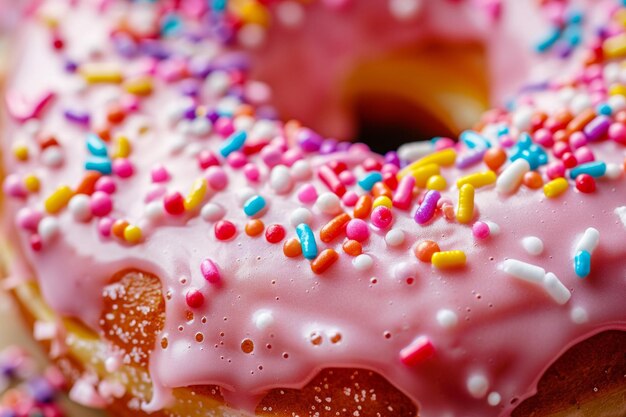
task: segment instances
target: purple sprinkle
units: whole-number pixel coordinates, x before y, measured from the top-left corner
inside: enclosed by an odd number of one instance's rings
[[[269,105],[265,105],[258,107],[256,113],[259,119],[277,120],[278,118],[278,114],[276,110],[273,106]]]
[[[191,97],[197,97],[199,93],[200,86],[198,82],[193,79],[188,79],[181,82],[179,86],[179,90],[183,95]]]
[[[320,154],[325,154],[323,155],[330,154],[336,152],[338,143],[335,139],[326,139],[322,144],[319,150]]]
[[[414,219],[418,224],[422,225],[426,223],[431,220],[434,215],[437,205],[438,201],[441,197],[440,191],[433,190],[429,190],[425,195],[422,202],[418,207],[414,215]]]
[[[596,117],[592,120],[584,127],[583,131],[588,140],[592,142],[600,139],[606,135],[611,124],[611,118],[605,115],[601,115]]]
[[[298,131],[297,137],[297,142],[300,146],[305,152],[314,152],[319,151],[321,146],[323,142],[323,138],[318,134],[311,130],[307,128],[303,128]]]
[[[140,44],[140,50],[146,55],[160,60],[168,58],[170,56],[170,52],[166,49],[165,44],[159,41],[151,39],[143,39]]]
[[[36,378],[28,381],[28,386],[30,391],[36,402],[41,404],[50,403],[54,400],[55,395],[55,391],[48,381],[43,378]]]
[[[64,116],[68,121],[83,125],[89,125],[90,121],[90,116],[88,112],[72,109],[66,109],[64,112]]]
[[[219,119],[220,115],[214,110],[212,110],[208,112],[206,116],[209,121],[211,121],[211,123],[214,123]]]
[[[351,143],[346,141],[342,141],[337,144],[336,152],[343,152],[348,151],[349,148],[350,150]]]
[[[190,60],[188,64],[188,71],[193,77],[203,79],[207,77],[214,69],[213,65],[210,60],[204,57],[197,57],[193,56]]]
[[[398,155],[396,151],[389,151],[384,155],[385,162],[396,166],[399,167],[400,165],[400,160]]]
[[[488,149],[484,148],[478,149],[470,150],[460,155],[457,160],[456,165],[457,168],[464,169],[476,164],[482,161],[485,152]]]
[[[195,119],[197,114],[196,111],[196,107],[189,107],[184,113],[184,118],[188,120],[193,120]]]
[[[65,71],[70,73],[74,73],[76,72],[78,68],[78,64],[76,62],[69,59],[68,58],[65,62],[64,67]]]
[[[129,36],[124,34],[118,34],[113,37],[113,45],[119,55],[127,58],[131,58],[137,55],[138,50],[137,45],[133,39]]]

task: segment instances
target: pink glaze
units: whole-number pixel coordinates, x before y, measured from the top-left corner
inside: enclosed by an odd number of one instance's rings
[[[440,213],[422,227],[413,220],[416,201],[409,211],[378,206],[371,214],[370,238],[363,242],[363,253],[373,261],[368,268],[359,268],[342,250],[342,238],[320,246],[320,251],[331,247],[341,256],[325,273],[316,276],[304,258],[285,258],[281,246],[243,233],[247,218],[237,195],[248,187],[269,202],[262,222],[284,228],[286,238],[296,237],[288,215],[303,205],[314,212],[310,225],[317,237],[322,226],[335,217],[312,204],[329,186],[316,175],[322,165],[342,162],[361,177],[365,160],[384,161],[361,146],[328,155],[307,152],[303,158],[317,173],[309,179],[290,178],[295,184],[287,191],[270,186],[270,168],[279,162],[268,152],[248,157],[249,162],[258,164],[260,182],[251,183],[245,171],[224,163],[201,170],[193,153],[172,153],[167,145],[179,133],[163,116],[164,105],[177,99],[174,89],[158,84],[151,96],[141,100],[140,112],[128,114],[121,128],[132,141],[133,175],[118,183],[112,216],[136,225],[146,221],[152,226],[142,242],[131,246],[110,238],[112,218],[77,223],[66,209],[55,215],[61,232],[54,241],[35,244],[42,250],[29,250],[34,235],[22,231],[19,235],[30,269],[25,279],[36,277],[47,302],[61,315],[77,317],[97,330],[102,304],[102,291],[113,273],[133,267],[158,275],[167,293],[165,329],[157,339],[168,338],[167,349],[155,346],[149,362],[155,397],[142,407],[149,411],[167,406],[170,388],[201,384],[219,384],[229,406],[251,412],[264,392],[273,387],[301,387],[322,368],[335,366],[368,368],[379,372],[418,404],[421,416],[506,416],[522,400],[532,395],[543,372],[566,348],[605,329],[626,329],[626,312],[623,300],[626,273],[625,252],[626,226],[614,211],[623,205],[626,188],[623,172],[615,179],[601,178],[593,195],[569,191],[551,200],[540,191],[522,187],[512,195],[501,195],[491,185],[476,189],[475,204],[480,217],[490,228],[490,238],[476,241],[470,225],[455,224],[453,204],[458,197],[454,179],[486,168],[480,163],[464,170],[444,166],[441,172],[450,185],[442,193],[444,217]],[[62,104],[54,100],[39,117],[41,131],[55,135],[66,154],[62,169],[43,167],[34,158],[21,164],[4,151],[5,166],[13,175],[4,182],[8,194],[19,198],[6,202],[7,217],[15,217],[23,205],[38,209],[59,184],[77,185],[89,153],[82,144],[87,131],[63,118]],[[60,97],[74,97],[76,76],[63,72],[60,60],[49,47],[47,31],[30,20],[22,25],[22,53],[8,84],[28,97],[53,88]],[[499,269],[505,259],[517,259],[538,265],[554,274],[573,293],[566,305],[559,305],[539,287],[516,279]],[[80,50],[84,32],[106,37],[108,20],[86,2],[64,15],[62,29],[69,48]],[[435,240],[443,251],[464,250],[468,263],[460,269],[436,269],[415,257],[412,247],[423,240]],[[206,223],[195,211],[183,212],[183,199],[196,178],[206,178],[209,187],[203,203],[216,203],[225,209],[224,221]],[[593,253],[591,275],[581,280],[572,269],[573,249],[588,226],[600,231],[600,243]],[[165,196],[151,196],[168,214],[148,218],[143,202],[149,193],[153,167],[166,164],[170,179]],[[119,89],[112,84],[94,85],[80,93],[80,106],[97,116]],[[516,46],[523,32],[507,17],[493,41],[494,55]],[[209,138],[187,138],[218,155],[226,137],[235,130],[233,124],[221,118]],[[622,166],[625,150],[616,140],[592,144],[595,158]],[[24,201],[18,190],[22,176],[34,171],[41,173],[41,190]],[[26,126],[6,116],[4,149],[11,149],[11,140],[28,134]],[[496,407],[489,405],[480,390],[468,391],[467,384],[487,380],[485,393],[498,392],[504,400]],[[540,256],[529,255],[521,245],[524,236],[537,236],[546,248]],[[442,24],[450,36],[467,26],[451,23],[451,14],[433,17],[432,25]],[[219,273],[221,286],[213,285],[200,267],[207,258]],[[405,240],[397,246],[388,245],[383,237],[394,229],[404,231]],[[510,52],[498,56],[514,80],[523,65],[504,59]],[[537,98],[546,111],[556,108],[554,96],[547,93]],[[270,311],[274,321],[261,327],[254,318],[260,311]],[[571,317],[573,309],[584,309],[589,321],[576,324]],[[249,337],[256,347],[250,355],[241,351],[241,342]],[[441,310],[451,311],[456,325],[442,325]],[[505,91],[505,78],[495,77],[494,91]],[[186,321],[188,308],[208,320]],[[109,15],[131,5],[112,2]],[[322,343],[314,346],[309,337],[313,333],[322,334]],[[149,130],[141,135],[136,127],[147,121]],[[330,341],[334,334],[342,335],[339,344]],[[204,334],[203,343],[194,341],[197,333]],[[347,184],[351,191],[362,193],[358,186]],[[312,16],[314,22],[322,17],[321,10]],[[29,269],[18,263],[16,273]],[[205,40],[204,48],[218,47]],[[277,132],[285,127],[276,121]]]

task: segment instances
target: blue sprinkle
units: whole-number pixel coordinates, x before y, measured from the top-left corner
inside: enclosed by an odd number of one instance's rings
[[[578,175],[583,174],[587,174],[595,178],[602,177],[606,172],[606,163],[599,161],[595,161],[575,166],[570,172],[570,178],[575,179]]]
[[[161,34],[165,36],[173,35],[179,32],[182,27],[182,22],[180,17],[175,14],[168,14],[162,19],[161,26]]]
[[[249,198],[244,204],[243,208],[246,215],[250,217],[255,215],[265,208],[266,202],[263,197],[259,195],[256,195]]]
[[[517,144],[518,149],[522,150],[525,149],[529,149],[533,143],[532,139],[528,133],[524,132],[520,134]]]
[[[460,135],[460,139],[467,147],[471,149],[478,148],[490,148],[491,144],[487,138],[480,134],[472,130],[464,130]]]
[[[87,134],[87,146],[88,150],[92,155],[100,157],[107,157],[107,148],[105,142],[98,136],[94,134]]]
[[[584,13],[580,10],[570,10],[567,15],[566,20],[567,18],[567,23],[574,25],[578,25],[582,23],[584,18]]]
[[[370,191],[373,187],[376,182],[382,181],[382,177],[383,178],[381,173],[377,171],[374,171],[369,173],[364,177],[360,180],[358,182],[359,186],[365,190]]]
[[[215,11],[223,11],[226,9],[227,1],[228,0],[212,0],[211,3],[212,9]]]
[[[94,157],[88,159],[85,164],[85,169],[92,171],[97,171],[104,175],[110,175],[112,172],[112,165],[110,160],[106,158],[98,157]]]
[[[574,258],[574,269],[577,276],[581,278],[584,278],[588,276],[590,272],[591,262],[591,256],[589,252],[585,250],[577,252]]]
[[[238,150],[242,148],[247,138],[247,133],[244,131],[239,131],[234,133],[225,141],[220,150],[220,152],[223,157],[227,157],[229,155],[233,152]]]
[[[554,26],[556,27],[551,28],[550,32],[545,36],[545,38],[535,45],[536,52],[544,52],[551,48],[557,41],[561,35],[561,28]]]
[[[303,254],[305,258],[311,260],[317,258],[318,250],[314,234],[310,227],[304,223],[300,223],[296,228],[296,232],[301,245]]]
[[[612,114],[612,110],[611,106],[606,103],[603,103],[598,105],[596,110],[598,114],[609,116]]]
[[[500,137],[509,133],[509,128],[508,126],[503,124],[498,127],[497,136]]]
[[[570,25],[565,29],[563,33],[563,37],[568,44],[573,47],[577,46],[581,43],[582,37],[582,30],[580,25]]]

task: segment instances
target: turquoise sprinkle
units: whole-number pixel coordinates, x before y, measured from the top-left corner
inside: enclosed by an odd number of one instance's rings
[[[358,182],[359,186],[365,190],[370,191],[373,187],[376,182],[382,181],[382,177],[383,178],[381,173],[377,171],[372,171],[360,180]]]
[[[88,150],[92,155],[100,157],[106,157],[108,156],[107,152],[107,148],[105,142],[98,136],[94,134],[87,134],[87,146]]]
[[[243,208],[246,215],[250,217],[255,215],[265,208],[266,202],[264,198],[260,195],[256,195],[249,198],[244,204]]]
[[[578,175],[583,174],[587,174],[591,176],[596,178],[601,177],[606,173],[606,163],[599,161],[595,161],[575,166],[570,172],[570,178],[575,179]]]
[[[583,22],[584,16],[583,12],[580,10],[570,10],[567,14],[567,23],[575,25],[579,25]]]
[[[305,258],[311,260],[316,258],[318,253],[317,245],[315,240],[315,236],[311,228],[305,223],[300,223],[296,228],[296,232],[301,245],[302,251]]]
[[[574,260],[574,269],[577,276],[581,278],[584,278],[588,276],[590,272],[591,260],[591,256],[589,252],[585,250],[581,250],[576,253]]]
[[[611,106],[606,103],[602,103],[597,106],[596,112],[599,114],[609,116],[612,114],[612,110]]]
[[[161,34],[165,36],[173,35],[179,32],[182,27],[182,20],[178,15],[174,14],[168,14],[162,19],[161,26]]]
[[[209,0],[211,3],[211,8],[215,11],[224,11],[226,8],[227,4],[227,0]]]
[[[582,39],[582,29],[580,25],[574,24],[576,25],[571,25],[566,28],[563,33],[563,37],[567,42],[570,46],[575,47],[581,43]]]
[[[509,133],[509,127],[506,125],[501,125],[498,127],[497,136],[500,137]]]
[[[112,165],[110,160],[106,158],[98,157],[97,156],[87,160],[85,164],[85,169],[92,171],[97,171],[104,175],[110,175],[112,172]]]
[[[460,139],[469,149],[480,148],[490,148],[491,144],[487,138],[480,134],[472,130],[464,130],[460,135]]]
[[[545,52],[553,46],[557,42],[561,35],[561,29],[558,27],[553,27],[550,31],[545,37],[545,38],[535,45],[535,50],[540,53]]]
[[[233,152],[238,150],[242,148],[247,138],[247,133],[244,131],[239,131],[234,133],[225,141],[220,150],[220,152],[223,157],[227,157],[229,155]]]

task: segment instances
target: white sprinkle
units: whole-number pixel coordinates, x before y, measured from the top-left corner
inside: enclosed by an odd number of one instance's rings
[[[624,227],[626,227],[626,206],[620,206],[615,209],[614,212],[619,218]]]
[[[203,117],[197,117],[192,121],[190,126],[189,133],[195,136],[203,136],[207,135],[211,132],[212,128],[212,123],[207,118],[202,116]]]
[[[276,7],[276,11],[278,19],[284,26],[291,27],[296,27],[300,25],[304,20],[305,12],[303,6],[295,1],[287,1],[278,3]]]
[[[371,257],[369,255],[365,254],[361,254],[354,258],[352,262],[354,266],[357,270],[366,270],[370,269],[373,265],[373,261]]]
[[[271,311],[266,309],[261,309],[256,311],[253,315],[253,321],[258,330],[262,330],[266,329],[274,323],[274,319],[273,315]]]
[[[299,207],[292,211],[289,219],[290,223],[293,227],[297,227],[300,224],[304,223],[309,225],[313,217],[311,211],[303,207]]]
[[[618,81],[620,70],[620,65],[615,62],[605,64],[603,71],[603,77],[605,82],[610,85]],[[618,95],[614,95],[609,98],[609,106],[610,104],[610,99],[617,96],[622,97]]]
[[[468,378],[466,384],[468,391],[472,397],[479,399],[485,397],[489,388],[489,383],[487,378],[482,374],[474,374]]]
[[[59,227],[58,220],[53,217],[44,217],[39,223],[37,229],[39,235],[44,243],[51,241],[59,232]]]
[[[183,150],[185,155],[186,155],[193,158],[197,156],[203,149],[203,145],[199,142],[192,142],[187,144],[185,148]]]
[[[576,115],[591,107],[592,103],[590,98],[588,94],[584,93],[579,93],[571,100],[570,107],[571,111]]]
[[[202,208],[200,214],[203,220],[210,222],[214,222],[219,220],[223,217],[225,213],[225,209],[220,205],[216,203],[206,203]]]
[[[331,192],[325,192],[318,196],[315,205],[322,213],[329,214],[338,214],[341,210],[341,202],[338,196]]]
[[[564,305],[571,297],[571,293],[567,287],[562,283],[554,273],[549,272],[545,275],[543,283],[543,287],[548,294],[560,305]]]
[[[258,24],[247,24],[239,29],[238,36],[239,42],[244,46],[248,48],[255,48],[259,46],[265,41],[266,31],[264,27]]]
[[[608,103],[611,108],[613,113],[615,113],[625,109],[626,107],[626,98],[622,95],[613,95],[608,98]]]
[[[257,193],[253,188],[249,187],[243,187],[235,189],[235,195],[238,203],[242,208],[246,201],[247,201],[252,197],[256,195],[257,195]]]
[[[494,391],[494,392],[489,393],[488,398],[487,396],[487,401],[490,406],[498,406],[501,402],[502,399],[500,394],[499,393]]]
[[[588,320],[588,314],[586,310],[582,307],[578,306],[573,308],[570,313],[570,317],[573,322],[577,324],[582,324],[587,322]]]
[[[621,165],[613,163],[607,163],[606,166],[606,171],[604,177],[613,180],[617,179],[621,176],[623,171],[622,170]]]
[[[532,283],[535,283],[542,284],[546,273],[544,269],[538,266],[517,260],[513,259],[506,259],[501,265],[503,271],[515,277]]]
[[[393,229],[389,231],[388,231],[385,236],[385,242],[386,242],[388,246],[395,247],[399,246],[403,244],[405,240],[405,233],[400,229]]]
[[[235,118],[233,122],[234,129],[237,131],[247,131],[251,130],[254,125],[255,121],[256,120],[252,117],[247,115],[240,115]],[[250,134],[249,137],[251,136]]]
[[[228,73],[224,71],[219,70],[211,73],[206,79],[205,84],[205,88],[207,89],[208,93],[215,97],[220,96],[226,92],[229,87],[231,83],[231,79]]]
[[[144,216],[150,221],[156,221],[163,217],[164,212],[163,209],[163,205],[158,201],[153,201],[146,204],[144,208]]]
[[[41,153],[42,164],[47,167],[52,168],[56,168],[62,165],[64,160],[64,156],[62,150],[60,146],[49,146]]]
[[[543,241],[539,238],[535,236],[527,236],[522,239],[522,245],[526,252],[532,255],[538,256],[543,253],[544,247]]]
[[[490,231],[490,235],[496,236],[497,235],[500,233],[500,226],[496,223],[492,221],[486,220],[482,221],[488,226]]]
[[[292,165],[291,169],[291,173],[293,177],[297,180],[301,181],[311,178],[312,170],[310,164],[305,160],[298,160]]]
[[[33,335],[34,339],[38,341],[47,340],[52,340],[57,337],[59,329],[59,325],[55,322],[51,322],[38,320],[34,322],[33,331]]]
[[[415,16],[419,13],[422,8],[422,0],[389,0],[389,6],[390,12],[396,19],[401,20],[406,20],[411,18]]]
[[[91,218],[92,212],[91,214],[90,199],[88,195],[82,194],[75,194],[70,200],[68,204],[68,208],[73,217],[76,221],[83,222],[87,221]]]
[[[216,111],[222,114],[233,115],[235,111],[241,104],[241,100],[234,96],[227,96],[222,98],[217,102],[216,107]]]
[[[440,326],[446,329],[451,329],[457,326],[458,322],[458,317],[456,313],[451,310],[447,309],[440,309],[436,315],[436,320]]]
[[[290,191],[293,185],[293,180],[290,173],[289,168],[284,165],[277,165],[272,169],[269,182],[272,189],[278,194],[284,194]]]
[[[576,91],[574,88],[570,87],[564,87],[566,88],[561,88],[558,92],[558,98],[561,104],[568,107],[575,96],[576,95]]]
[[[596,248],[599,242],[600,235],[598,230],[592,227],[588,227],[585,231],[583,235],[576,245],[575,249],[575,253],[582,251],[586,251],[592,254]]]
[[[512,123],[519,131],[523,131],[527,130],[530,126],[531,121],[534,113],[534,109],[529,106],[522,106],[515,111],[512,117]]]
[[[407,162],[412,162],[433,152],[433,144],[429,141],[419,141],[417,142],[412,142],[403,144],[399,147],[397,152],[400,159]]]
[[[262,119],[255,122],[252,117],[254,124],[250,130],[249,136],[250,140],[268,140],[274,137],[276,133],[276,126],[275,122],[266,119]]]
[[[530,165],[525,159],[521,158],[516,160],[505,168],[496,181],[496,190],[500,193],[509,194],[514,192],[518,188],[522,181],[524,174],[530,171]]]

